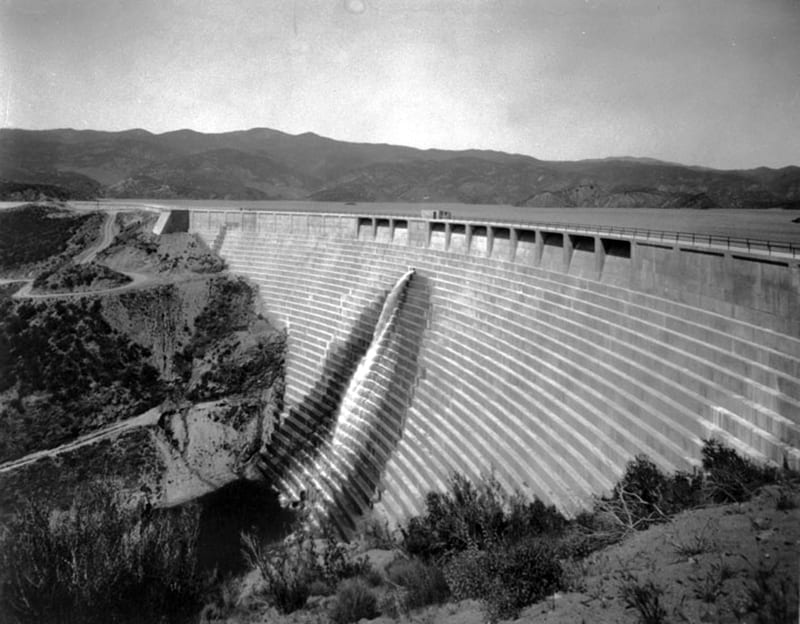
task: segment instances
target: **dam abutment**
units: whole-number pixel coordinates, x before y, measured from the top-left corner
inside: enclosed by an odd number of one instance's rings
[[[573,512],[615,483],[629,458],[646,452],[664,469],[685,469],[698,463],[703,438],[715,436],[752,457],[800,467],[800,250],[790,246],[713,237],[558,224],[514,223],[400,216],[191,209],[189,229],[217,246],[232,271],[249,276],[259,287],[271,315],[288,327],[286,414],[305,409],[338,350],[361,331],[359,318],[412,266],[424,283],[424,293],[412,289],[400,322],[392,372],[376,376],[375,401],[392,413],[377,441],[384,464],[364,459],[376,491],[369,504],[394,522],[421,511],[427,490],[443,488],[453,470],[474,477],[491,470],[502,484]],[[292,418],[311,424],[318,415],[316,407]],[[398,422],[403,422],[398,439],[382,445]],[[405,375],[404,383],[395,383],[392,375]]]

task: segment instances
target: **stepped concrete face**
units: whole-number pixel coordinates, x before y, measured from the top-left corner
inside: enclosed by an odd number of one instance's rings
[[[530,225],[326,214],[191,210],[189,228],[217,247],[234,272],[249,276],[259,286],[268,315],[288,329],[286,408],[275,438],[275,456],[264,458],[288,492],[302,498],[309,481],[316,481],[344,526],[369,507],[395,523],[423,510],[425,492],[444,488],[454,470],[475,478],[490,471],[504,485],[573,513],[613,486],[630,458],[643,452],[668,471],[698,465],[703,438],[715,436],[753,457],[800,467],[800,259],[771,250],[595,233],[577,226],[574,231]],[[381,416],[363,439],[359,476],[343,487],[332,473],[322,476],[285,468],[303,456],[316,457],[334,435],[336,413],[359,362],[365,357],[387,295],[410,266],[416,270],[397,309],[384,357],[370,378],[372,413]]]

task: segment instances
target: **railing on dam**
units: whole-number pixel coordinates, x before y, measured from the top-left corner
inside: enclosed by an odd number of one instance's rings
[[[747,238],[664,230],[656,230],[613,226],[579,225],[563,223],[545,222],[533,222],[529,225],[543,229],[558,231],[576,231],[599,234],[607,234],[633,239],[678,244],[684,243],[696,246],[700,245],[731,250],[745,250],[750,253],[766,253],[770,255],[780,255],[796,258],[800,257],[800,245],[789,243]]]
[[[417,216],[332,212],[302,212],[212,208],[190,209],[190,231],[205,233],[210,244],[218,245],[225,236],[272,234],[279,237],[303,236],[320,241],[345,240],[439,253],[462,257],[480,258],[559,273],[672,299],[722,314],[730,314],[733,305],[739,318],[758,324],[765,323],[791,335],[799,335],[800,291],[797,286],[800,275],[800,245],[791,241],[781,242],[650,229],[561,223],[462,219],[433,219]]]
[[[257,206],[226,206],[180,207],[152,202],[139,202],[129,203],[122,201],[111,204],[117,210],[141,209],[156,210],[212,212],[224,212],[229,214],[252,213],[291,214],[308,217],[365,218],[438,222],[465,225],[473,223],[520,229],[538,229],[546,231],[603,235],[631,240],[656,242],[678,246],[682,244],[712,249],[772,256],[788,259],[800,259],[800,242],[779,241],[760,238],[688,231],[671,230],[643,227],[629,227],[614,225],[600,225],[547,221],[527,220],[523,221],[478,217],[447,219],[422,217],[418,214],[342,212],[278,210],[267,209]],[[100,203],[75,201],[70,204],[83,209],[95,209],[100,207]]]
[[[471,222],[479,222],[502,227],[512,227],[522,229],[537,229],[561,232],[578,232],[599,235],[605,234],[627,239],[653,241],[677,245],[684,244],[752,253],[762,253],[800,259],[800,244],[797,244],[745,237],[737,237],[680,231],[614,226],[589,225],[559,222],[550,222],[530,221],[522,222],[472,218],[468,220],[458,219],[421,219],[426,220],[464,224]],[[409,217],[381,215],[381,218],[407,219]],[[371,215],[349,215],[343,214],[340,216],[357,216],[366,217]]]
[[[578,233],[601,236],[605,235],[623,239],[675,245],[687,245],[712,249],[772,256],[788,259],[800,259],[800,243],[777,241],[756,238],[647,228],[610,225],[596,225],[541,221],[512,221],[472,217],[468,218],[436,219],[404,214],[378,214],[349,212],[267,211],[260,209],[255,211],[249,208],[216,207],[212,208],[191,209],[203,212],[212,212],[221,211],[230,214],[240,214],[244,212],[255,212],[260,214],[291,215],[302,217],[316,217],[358,219],[373,219],[440,223],[464,226],[478,223],[482,225],[523,230],[537,230],[567,233]]]

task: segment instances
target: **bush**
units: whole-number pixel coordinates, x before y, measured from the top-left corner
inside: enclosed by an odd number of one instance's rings
[[[520,494],[516,494],[509,500],[510,508],[508,512],[504,529],[504,536],[508,539],[520,539],[527,536],[546,535],[560,535],[568,525],[566,518],[558,511],[554,505],[547,506],[541,501],[535,498],[532,502],[527,500]]]
[[[631,575],[627,575],[620,589],[620,595],[627,609],[637,610],[640,624],[661,624],[666,621],[667,614],[662,602],[664,590],[651,579],[644,581],[640,581]]]
[[[71,508],[66,511],[55,510],[41,501],[28,502],[8,524],[0,547],[0,562],[6,573],[2,593],[4,609],[22,622],[143,622],[182,619],[200,607],[200,598],[209,583],[196,571],[196,545],[200,512],[195,507],[159,512],[154,512],[142,506],[127,508],[120,503],[110,484],[89,485],[78,493]]]
[[[419,559],[400,559],[393,562],[386,570],[387,578],[391,584],[402,590],[396,601],[403,612],[433,604],[440,604],[448,598],[450,592],[444,574],[441,569],[434,565],[425,563]],[[400,613],[395,613],[390,615],[396,617]]]
[[[358,621],[363,618],[372,619],[378,615],[376,598],[366,582],[360,578],[354,578],[343,581],[339,587],[330,615],[334,624],[349,624]]]
[[[426,516],[412,519],[403,533],[403,544],[407,553],[429,559],[438,559],[465,550],[469,544],[475,542],[483,544],[496,538],[501,531],[504,518],[503,493],[495,479],[488,479],[476,486],[459,473],[451,478],[449,493],[430,492],[426,498]]]
[[[563,583],[562,570],[558,560],[557,546],[554,542],[539,538],[526,538],[519,541],[498,545],[490,550],[468,549],[453,558],[444,569],[447,583],[455,600],[478,599],[484,602],[490,620],[514,618],[523,607],[530,605],[562,587]]]
[[[777,469],[766,466],[759,466],[750,460],[741,456],[734,450],[715,440],[705,440],[702,452],[702,464],[707,473],[707,495],[710,500],[717,503],[742,502],[749,499],[757,488],[768,483],[774,483],[777,479]]]
[[[427,560],[446,560],[475,544],[480,550],[502,539],[518,539],[526,535],[557,534],[566,526],[567,522],[554,506],[546,506],[540,501],[527,502],[521,495],[510,496],[493,477],[484,478],[479,484],[475,485],[462,475],[456,474],[451,478],[449,491],[444,493],[432,492],[426,497],[426,512],[424,516],[412,518],[403,532],[403,548],[411,555],[416,555]]]
[[[471,598],[478,599],[484,598],[492,579],[492,561],[488,552],[471,547],[453,557],[445,566],[444,573],[449,590],[455,600],[462,600]]]
[[[493,582],[490,586],[490,593],[485,599],[490,620],[515,618],[522,608],[542,599],[562,586],[562,570],[557,558],[556,546],[553,542],[535,538],[529,538],[509,545],[492,553]]]
[[[319,575],[319,569],[316,552],[312,539],[290,539],[276,544],[264,545],[251,535],[243,535],[242,540],[246,559],[251,566],[258,569],[265,583],[265,594],[269,603],[283,613],[290,613],[302,607],[310,594],[311,585]]]
[[[251,535],[242,535],[243,550],[248,563],[259,570],[266,586],[265,592],[268,602],[283,613],[290,613],[301,608],[312,593],[325,594],[342,580],[361,575],[369,575],[371,569],[367,558],[353,559],[347,545],[337,541],[332,530],[327,527],[322,540],[315,540],[307,530],[299,531],[280,543],[264,545]]]
[[[703,502],[703,475],[699,473],[678,473],[668,477],[646,456],[640,455],[628,463],[624,474],[610,496],[599,499],[595,503],[593,512],[578,519],[579,524],[588,527],[598,538],[600,533],[605,534],[606,539],[597,539],[598,547],[616,541],[627,532],[646,529],[654,523],[663,522],[679,511],[697,506]]]
[[[318,577],[324,582],[334,587],[342,580],[358,576],[368,577],[372,571],[370,563],[366,557],[357,558],[353,557],[353,547],[336,539],[335,531],[332,526],[328,525],[323,528],[323,537],[319,549],[318,558],[319,564]]]

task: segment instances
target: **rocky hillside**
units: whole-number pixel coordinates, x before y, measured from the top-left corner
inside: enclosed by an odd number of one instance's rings
[[[67,500],[70,489],[99,473],[119,480],[127,490],[145,485],[152,500],[169,505],[204,493],[247,474],[249,461],[262,444],[282,406],[282,383],[285,336],[259,315],[256,291],[246,280],[224,273],[223,264],[201,241],[183,232],[156,237],[150,232],[152,217],[137,213],[120,215],[121,234],[97,256],[96,263],[70,264],[68,255],[79,251],[68,228],[54,229],[53,244],[44,245],[33,263],[25,256],[25,267],[44,267],[34,281],[34,295],[17,283],[0,289],[0,516],[12,510],[14,502],[34,491]],[[11,220],[16,225],[32,224],[28,236],[52,230],[50,213],[33,208],[20,212],[28,221]],[[12,239],[0,238],[0,256],[18,260],[22,256]],[[102,291],[86,292],[86,281],[106,283]],[[117,282],[113,276],[136,277],[135,282]],[[49,271],[55,257],[61,262],[57,271]],[[60,222],[71,223],[70,218],[56,211]]]
[[[800,207],[800,167],[723,171],[635,158],[613,158],[567,162],[542,161],[528,156],[489,151],[418,150],[410,147],[342,142],[309,133],[294,136],[267,128],[216,134],[204,134],[188,130],[156,134],[141,130],[114,132],[63,130],[36,131],[0,129],[0,198],[9,199],[39,195],[79,198],[90,196],[152,198],[239,199],[245,200],[302,199],[333,201],[373,201],[493,203],[529,206],[741,208]]]

